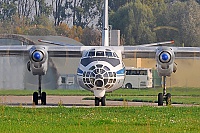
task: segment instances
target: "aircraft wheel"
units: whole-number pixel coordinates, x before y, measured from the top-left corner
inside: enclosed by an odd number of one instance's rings
[[[171,94],[169,93],[167,93],[166,98],[166,106],[167,106],[171,105]]]
[[[46,92],[42,92],[41,99],[41,103],[42,105],[46,105]]]
[[[33,95],[33,103],[34,105],[38,105],[38,92],[34,92]]]
[[[106,101],[105,94],[101,99],[101,104],[102,106],[106,106]]]
[[[158,106],[163,106],[163,97],[162,93],[159,93],[158,96]]]
[[[96,97],[95,98],[95,106],[99,106],[100,98]]]

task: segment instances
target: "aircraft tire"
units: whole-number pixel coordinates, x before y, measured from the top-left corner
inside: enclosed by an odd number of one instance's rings
[[[46,92],[42,92],[41,99],[41,103],[42,105],[46,105]]]
[[[34,105],[38,105],[38,92],[34,92],[33,95],[33,103]]]
[[[159,93],[158,96],[158,106],[163,106],[163,97],[162,93]]]
[[[101,104],[102,106],[106,106],[106,99],[105,94],[101,99]]]
[[[171,104],[171,94],[169,93],[167,93],[166,98],[166,106],[170,106]]]
[[[100,99],[97,97],[95,97],[95,106],[99,106]]]

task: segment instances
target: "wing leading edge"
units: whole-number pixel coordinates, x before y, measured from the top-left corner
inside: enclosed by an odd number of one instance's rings
[[[142,45],[132,46],[104,46],[106,48],[112,49],[116,51],[121,51],[124,58],[155,58],[156,49],[159,47],[167,47],[165,46],[155,46],[156,44],[158,45],[162,45],[167,43],[171,43],[171,41],[166,42],[156,43]],[[79,46],[66,45],[57,43],[57,45],[61,45],[59,46],[44,46],[47,50],[49,54],[50,57],[81,57],[83,51],[95,48],[99,48],[103,46]],[[200,47],[169,47],[174,51],[176,59],[177,58],[199,58],[200,56]],[[0,46],[0,56],[17,55],[26,55],[28,52],[34,45],[25,45],[23,46]],[[44,42],[52,44],[56,44],[56,42],[42,40],[39,41]]]
[[[128,46],[124,46],[124,49],[123,54],[125,58],[155,58],[156,50],[160,47],[165,47],[167,46],[151,47],[138,47]],[[176,58],[200,58],[200,47],[170,47],[173,51],[175,55]]]

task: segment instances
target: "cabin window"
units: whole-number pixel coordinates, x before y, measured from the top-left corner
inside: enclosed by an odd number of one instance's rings
[[[104,56],[104,51],[97,51],[96,54],[96,56]]]

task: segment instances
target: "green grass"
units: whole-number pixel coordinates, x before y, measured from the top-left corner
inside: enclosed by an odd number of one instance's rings
[[[158,93],[162,92],[162,88],[152,88],[148,89],[120,89],[116,90],[111,93],[107,93],[107,95],[118,96],[157,96],[158,94]],[[171,88],[167,89],[167,92],[171,93],[174,96],[200,96],[200,88],[182,88],[174,87],[176,88]],[[76,95],[87,96],[89,95],[93,96],[93,93],[89,92],[91,91],[83,90],[68,90],[59,89],[55,90],[43,90],[46,91],[48,95],[61,95],[65,96],[69,95],[72,96]],[[35,90],[0,90],[0,95],[23,95],[21,96],[28,95],[32,95],[34,91],[37,91],[37,89]]]
[[[118,95],[129,96],[157,96],[159,92],[160,93],[162,92],[162,88],[151,88],[147,89],[121,89],[117,90],[110,94]],[[171,93],[174,96],[200,96],[200,88],[183,88],[175,87],[173,88],[169,88],[167,89],[167,93]]]
[[[200,107],[149,107],[145,106],[141,107],[118,107],[106,108],[102,107],[90,108],[66,108],[61,106],[56,108],[34,108],[12,107],[0,106],[0,132],[5,133],[34,133],[38,132],[47,133],[54,133],[52,132],[61,133],[95,133],[130,133],[134,132],[141,133],[164,133],[168,132],[173,133],[181,133],[185,132],[196,133],[200,131]]]
[[[91,95],[92,97],[93,93],[90,92],[85,90],[67,90],[59,89],[57,90],[42,90],[44,91],[49,95],[54,95],[69,96],[78,96],[81,95],[79,96]],[[0,90],[0,95],[3,96],[8,95],[23,96],[29,96],[33,95],[33,92],[36,91],[37,91],[37,89],[35,90]]]

